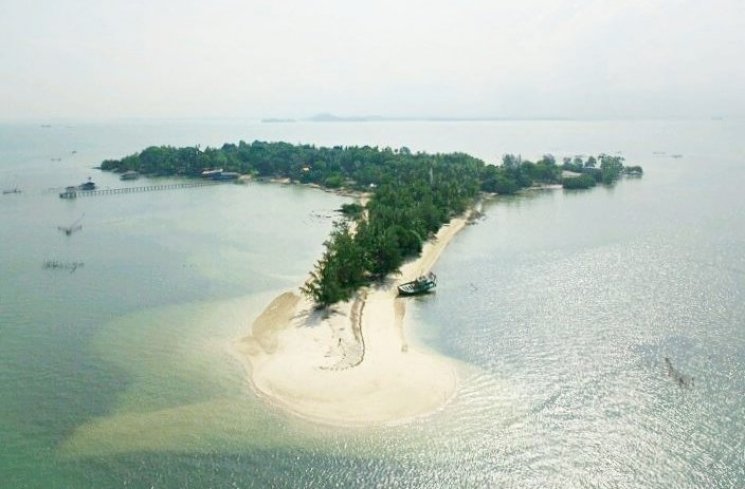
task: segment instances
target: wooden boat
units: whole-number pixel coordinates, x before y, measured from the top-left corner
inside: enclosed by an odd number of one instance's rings
[[[398,286],[398,293],[403,296],[423,294],[428,292],[436,286],[437,280],[436,275],[430,272],[427,275],[423,275],[412,281],[404,283]]]
[[[73,199],[77,197],[77,191],[92,191],[96,189],[96,186],[89,176],[88,181],[81,184],[77,186],[66,186],[65,191],[59,194],[60,198],[67,199]]]
[[[211,178],[215,176],[215,175],[219,175],[223,173],[223,169],[221,168],[219,169],[205,169],[201,172],[201,176],[205,178]]]
[[[83,191],[88,191],[95,190],[96,188],[96,184],[92,181],[90,177],[89,176],[88,181],[87,181],[79,185],[78,185],[77,189]]]
[[[239,178],[240,174],[236,172],[221,172],[217,174],[213,174],[210,178],[213,180],[218,181],[222,181],[235,180]]]

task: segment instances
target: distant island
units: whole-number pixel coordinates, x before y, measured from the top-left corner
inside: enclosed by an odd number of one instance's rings
[[[339,116],[328,113],[321,113],[310,117],[306,120],[313,122],[369,122],[386,121],[397,120],[380,116],[371,115],[367,116]]]
[[[323,112],[304,118],[297,119],[293,118],[271,117],[261,119],[261,123],[291,123],[300,121],[303,122],[342,122],[346,123],[351,122],[473,122],[496,121],[535,120],[549,120],[553,121],[566,120],[571,120],[564,117],[534,117],[528,118],[499,116],[398,116],[364,115],[351,116],[339,115],[326,112]]]
[[[468,223],[481,193],[510,195],[531,187],[588,188],[599,184],[612,185],[623,175],[642,175],[641,167],[624,167],[622,156],[565,157],[559,165],[551,154],[533,162],[514,155],[505,155],[500,166],[490,165],[465,153],[434,154],[368,146],[320,147],[279,142],[241,142],[216,148],[183,147],[153,147],[118,160],[105,160],[100,168],[115,172],[136,171],[146,175],[173,175],[203,179],[227,171],[261,179],[309,184],[332,190],[355,191],[359,202],[342,205],[343,218],[336,222],[322,255],[301,290],[305,298],[290,290],[276,297],[255,320],[248,334],[234,342],[230,351],[243,364],[255,390],[289,412],[321,423],[348,426],[364,426],[396,423],[433,412],[453,397],[458,385],[458,362],[434,352],[410,347],[405,334],[406,300],[396,296],[396,281],[407,281],[429,272],[449,242]]]
[[[296,122],[296,120],[291,118],[265,118],[260,121],[263,123],[292,123]]]
[[[374,115],[352,116],[341,116],[329,113],[319,113],[304,120],[312,122],[469,122],[502,121],[529,120],[549,120],[553,121],[570,120],[564,117],[549,116],[543,117],[530,117],[530,118],[503,116],[415,116],[411,115],[407,116],[388,116]]]

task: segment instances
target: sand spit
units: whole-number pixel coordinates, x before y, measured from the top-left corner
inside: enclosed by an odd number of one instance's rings
[[[294,292],[287,292],[276,298],[254,322],[250,335],[235,342],[233,346],[238,357],[244,364],[257,393],[276,405],[294,414],[320,423],[342,426],[369,426],[401,423],[432,412],[443,406],[455,393],[458,382],[455,361],[436,353],[410,346],[406,339],[406,299],[397,298],[396,285],[429,271],[452,238],[467,224],[467,218],[456,218],[440,230],[435,238],[426,244],[419,258],[403,266],[395,282],[361,291],[356,300],[334,306],[331,311],[315,311],[311,303]]]

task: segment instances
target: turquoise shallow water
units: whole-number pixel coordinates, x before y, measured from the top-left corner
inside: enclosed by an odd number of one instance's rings
[[[156,487],[739,487],[745,484],[745,222],[743,123],[726,121],[263,124],[238,121],[169,122],[0,126],[0,188],[18,186],[24,193],[0,196],[0,471],[7,487],[49,488]],[[104,188],[121,185],[115,177],[90,169],[103,159],[130,153],[152,144],[217,144],[240,140],[264,139],[323,144],[377,144],[431,151],[462,150],[495,162],[504,151],[532,156],[619,151],[646,169],[644,178],[586,192],[540,192],[488,202],[485,219],[458,235],[436,267],[441,282],[436,294],[415,301],[410,309],[418,342],[462,361],[462,382],[456,399],[435,415],[399,427],[347,431],[317,426],[284,415],[253,396],[240,365],[224,348],[278,292],[297,287],[319,254],[341,197],[305,188],[254,184],[60,201],[54,189],[91,177]],[[76,273],[44,271],[40,264],[49,259],[86,262]],[[682,389],[667,375],[664,358],[695,381],[692,389]],[[68,237],[55,229],[82,217],[83,231]]]

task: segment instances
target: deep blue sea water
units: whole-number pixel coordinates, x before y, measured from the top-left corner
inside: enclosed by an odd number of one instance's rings
[[[19,187],[21,194],[0,195],[0,484],[13,488],[432,487],[742,487],[745,483],[745,175],[745,122],[735,121],[547,121],[264,124],[234,121],[147,121],[0,125],[0,189]],[[104,159],[120,157],[154,144],[215,146],[240,140],[279,140],[327,145],[366,144],[430,151],[466,151],[494,164],[507,151],[529,157],[618,152],[646,169],[644,177],[584,192],[544,191],[487,201],[484,219],[459,234],[435,267],[440,280],[437,293],[415,301],[410,311],[416,342],[462,361],[461,384],[456,399],[434,415],[401,426],[353,431],[318,426],[283,414],[255,397],[225,345],[246,331],[255,315],[279,292],[299,286],[319,255],[342,197],[309,188],[260,183],[64,200],[57,198],[59,188],[92,178],[102,187],[121,187],[118,177],[92,169]],[[45,260],[85,262],[75,273],[42,269]],[[694,378],[692,388],[681,388],[667,373],[666,356],[681,374]],[[80,219],[82,230],[68,237],[56,229]]]

